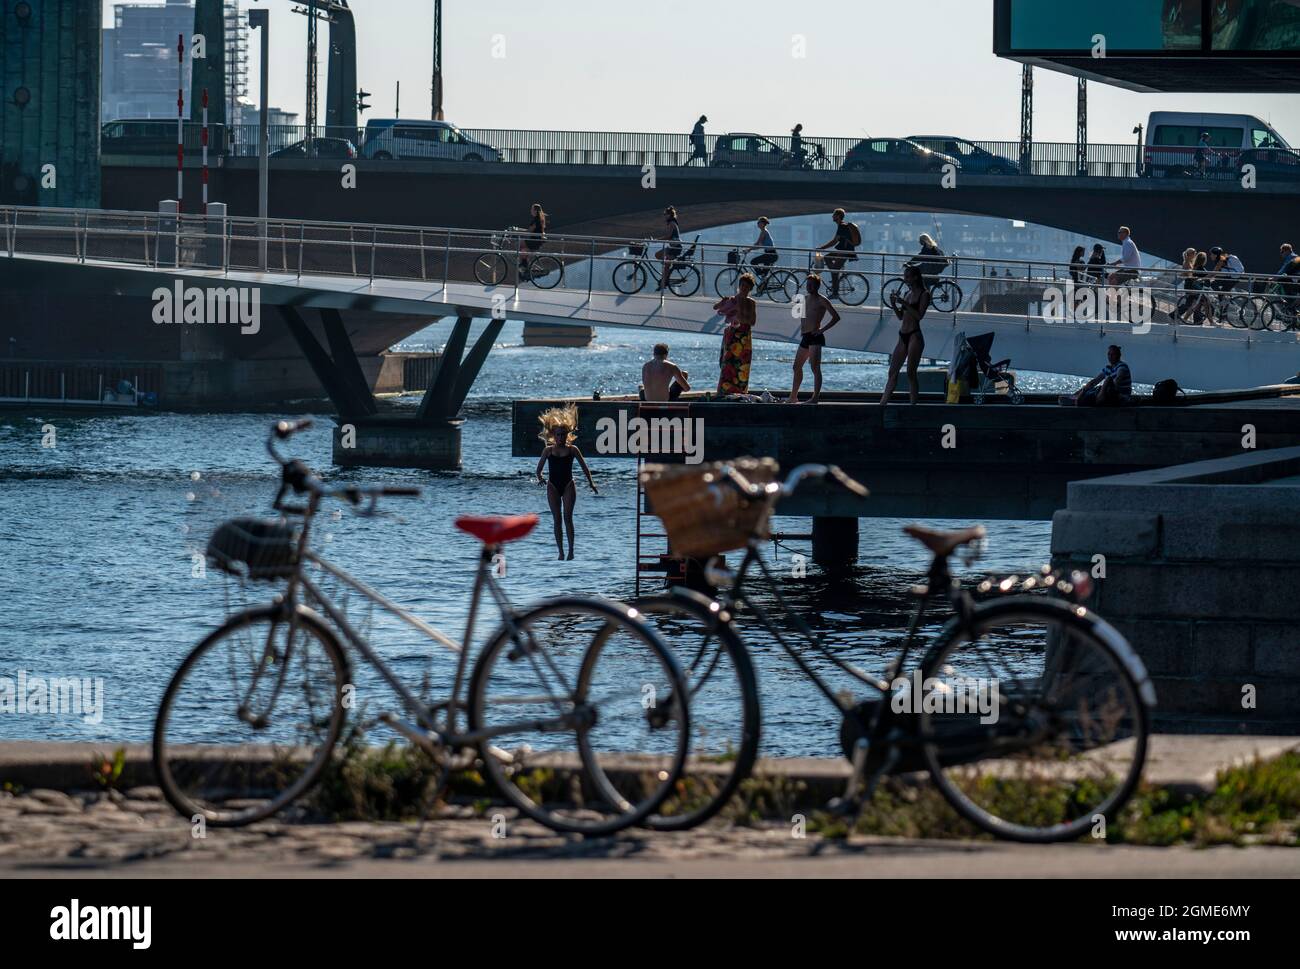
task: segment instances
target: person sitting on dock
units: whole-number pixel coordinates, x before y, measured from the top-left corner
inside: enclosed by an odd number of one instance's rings
[[[664,343],[658,343],[653,349],[653,359],[643,365],[640,399],[647,402],[668,402],[677,400],[685,392],[690,390],[687,373],[669,359],[670,347]]]
[[[573,474],[573,464],[576,458],[594,495],[599,493],[591,473],[580,450],[576,445],[578,417],[576,405],[570,404],[564,407],[553,408],[543,413],[539,418],[542,428],[539,436],[546,444],[536,468],[537,481],[546,487],[549,506],[554,520],[554,534],[561,561],[566,559],[561,517],[568,537],[568,560],[574,560],[574,510],[576,503],[576,485]],[[549,481],[541,472],[545,465],[549,471]]]
[[[1078,406],[1120,406],[1130,403],[1132,398],[1132,382],[1131,373],[1127,363],[1122,360],[1122,349],[1117,345],[1111,345],[1108,350],[1108,363],[1101,372],[1073,396]]]
[[[809,274],[805,287],[807,292],[801,324],[802,339],[794,361],[792,391],[787,403],[800,403],[799,392],[802,383],[804,362],[810,361],[814,379],[814,393],[810,402],[816,405],[820,401],[823,379],[821,367],[822,350],[826,345],[825,333],[840,321],[840,315],[831,303],[821,291],[821,278],[816,274]],[[820,323],[828,312],[831,320],[823,328]]]

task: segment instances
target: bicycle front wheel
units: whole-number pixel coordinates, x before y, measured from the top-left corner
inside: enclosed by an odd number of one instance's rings
[[[715,816],[730,802],[742,782],[750,776],[758,753],[761,721],[756,677],[748,651],[732,628],[723,606],[692,591],[679,590],[671,594],[638,600],[634,605],[673,653],[687,680],[692,724],[690,750],[686,766],[677,787],[662,807],[644,823],[654,830],[689,830]]]
[[[963,297],[962,288],[950,281],[944,280],[935,284],[930,291],[932,307],[940,312],[955,312],[959,307]]]
[[[647,272],[639,262],[629,260],[618,264],[614,269],[612,279],[615,288],[624,295],[633,295],[642,291],[647,283]]]
[[[506,280],[508,273],[508,265],[506,259],[499,253],[486,253],[479,256],[475,263],[474,271],[476,279],[484,286],[494,286],[502,284]]]
[[[794,273],[788,270],[773,270],[767,283],[767,294],[773,302],[783,304],[790,304],[798,294],[800,286],[799,280]]]
[[[275,606],[238,614],[196,646],[179,667],[165,693],[156,718],[153,742],[153,770],[164,795],[182,816],[219,827],[240,827],[271,816],[301,796],[317,781],[338,738],[345,715],[343,692],[349,678],[346,660],[334,634],[314,616]]]
[[[539,255],[532,259],[529,266],[530,281],[539,289],[548,290],[555,288],[563,282],[563,267],[559,259],[548,255]]]
[[[484,767],[508,801],[526,815],[555,830],[601,836],[638,823],[655,811],[676,788],[687,754],[690,732],[686,681],[669,651],[633,609],[609,601],[573,598],[552,601],[515,618],[496,635],[477,660],[470,686],[469,713],[471,729],[480,742]]]
[[[720,298],[735,294],[741,273],[739,269],[733,268],[727,268],[719,271],[715,279],[715,292]]]
[[[889,307],[894,296],[902,296],[905,290],[905,284],[903,279],[898,277],[894,277],[885,282],[881,291],[881,302],[883,307]]]
[[[669,289],[676,295],[680,297],[690,297],[699,291],[702,281],[700,271],[691,265],[671,271],[669,279]]]
[[[962,816],[1001,839],[1037,843],[1074,840],[1089,832],[1105,835],[1102,819],[1112,819],[1137,787],[1145,759],[1153,691],[1137,658],[1115,630],[1099,618],[1071,604],[1042,597],[1022,596],[979,605],[965,629],[957,619],[950,622],[922,664],[925,698],[914,697],[924,755],[942,793]]]

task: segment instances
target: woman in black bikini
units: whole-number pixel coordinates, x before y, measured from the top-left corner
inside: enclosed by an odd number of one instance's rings
[[[566,560],[563,530],[567,529],[569,549],[567,559],[574,560],[574,510],[576,502],[576,485],[573,475],[573,465],[576,458],[594,494],[599,494],[591,473],[580,450],[572,443],[576,440],[577,406],[571,404],[566,407],[547,410],[540,418],[542,430],[539,436],[547,444],[537,465],[536,473],[538,482],[546,486],[548,502],[554,521],[554,532],[560,560]],[[541,474],[544,466],[548,466],[549,480]],[[563,512],[563,529],[560,521]]]
[[[881,398],[881,406],[887,405],[892,397],[903,363],[906,359],[909,379],[910,402],[914,405],[918,402],[918,387],[917,372],[925,344],[920,325],[930,306],[930,297],[919,268],[910,264],[904,270],[903,276],[907,289],[906,294],[891,293],[890,304],[901,324],[898,342],[891,356],[887,382]]]

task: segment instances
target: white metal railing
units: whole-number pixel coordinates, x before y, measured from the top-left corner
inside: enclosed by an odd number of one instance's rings
[[[533,260],[546,260],[553,270],[536,282],[521,276],[517,256],[528,231],[404,226],[255,218],[32,207],[0,207],[8,256],[31,255],[148,266],[157,269],[200,269],[223,273],[257,270],[281,275],[415,280],[442,285],[462,279],[517,291],[522,286],[630,295],[644,291],[662,300],[711,299],[731,294],[737,272],[734,253],[755,247],[682,238],[674,272],[680,284],[660,290],[662,263],[655,254],[670,244],[664,240],[550,234]],[[1206,288],[1187,289],[1189,273],[1181,268],[1145,268],[1138,279],[1114,287],[1106,282],[1116,265],[1084,266],[1083,285],[1074,286],[1067,262],[977,258],[948,253],[943,271],[928,273],[928,281],[946,288],[935,290],[935,311],[1039,318],[1058,305],[1073,319],[1123,319],[1117,313],[1148,309],[1166,323],[1169,311],[1181,308],[1187,317],[1226,326],[1281,330],[1297,327],[1295,286],[1269,274],[1203,274],[1191,281]],[[859,250],[840,268],[825,262],[849,255],[830,250],[777,246],[778,260],[770,271],[788,274],[791,285],[782,293],[760,293],[758,297],[792,303],[811,268],[823,275],[823,292],[828,292],[837,273],[852,278],[855,305],[884,307],[906,264],[925,256]],[[1232,283],[1233,291],[1222,295],[1210,287]],[[494,268],[489,282],[481,278],[483,266]]]

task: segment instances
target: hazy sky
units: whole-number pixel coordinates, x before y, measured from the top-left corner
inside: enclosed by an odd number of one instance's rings
[[[686,131],[701,112],[709,114],[711,132],[752,131],[781,134],[800,121],[810,135],[950,133],[978,139],[1018,141],[1020,65],[992,56],[992,0],[747,0],[739,4],[709,0],[444,0],[444,66],[447,118],[466,127],[662,131]],[[401,116],[429,117],[433,0],[349,0],[357,19],[360,87],[372,93],[370,117],[392,116],[396,82],[401,81]],[[1090,137],[1093,142],[1129,143],[1133,127],[1155,109],[1252,113],[1270,122],[1293,144],[1300,142],[1300,98],[1295,95],[1142,95],[1092,82],[1090,88]],[[272,10],[271,104],[302,113],[305,102],[306,23],[291,0],[242,0],[245,9],[260,5]],[[1076,79],[1040,69],[1036,74],[1035,139],[1074,142]],[[797,34],[805,38],[806,58],[794,57]]]

